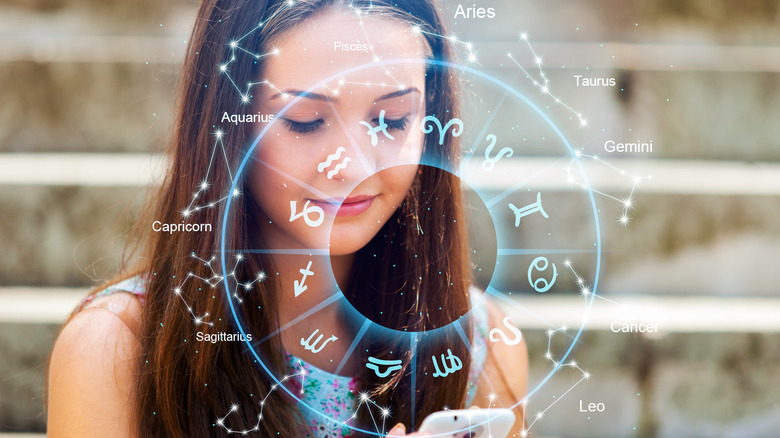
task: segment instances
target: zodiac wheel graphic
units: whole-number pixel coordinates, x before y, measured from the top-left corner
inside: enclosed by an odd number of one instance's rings
[[[310,93],[327,84],[343,82],[354,73],[373,68],[392,69],[401,65],[424,65],[425,69],[438,68],[451,72],[466,91],[463,100],[464,111],[455,118],[446,114],[423,114],[422,123],[407,127],[423,136],[428,145],[442,144],[448,135],[458,139],[460,150],[458,160],[443,160],[426,150],[416,163],[403,162],[398,165],[428,166],[458,177],[469,200],[463,208],[473,211],[471,225],[482,233],[472,237],[471,248],[474,283],[481,292],[473,304],[489,299],[510,311],[519,327],[524,326],[521,317],[549,323],[550,330],[557,328],[549,315],[535,315],[523,302],[543,300],[545,296],[566,294],[587,284],[582,307],[582,323],[573,329],[566,347],[557,354],[549,372],[535,382],[530,382],[524,399],[503,402],[516,407],[534,395],[561,367],[573,351],[583,332],[597,290],[601,260],[601,237],[597,204],[577,152],[547,112],[508,83],[472,67],[437,60],[401,59],[356,66],[329,77],[289,100],[247,147],[228,193],[235,193],[273,126],[283,122],[285,114]],[[362,365],[384,379],[399,371],[411,374],[410,415],[414,418],[415,373],[431,370],[444,385],[448,376],[466,367],[468,358],[458,357],[447,342],[463,342],[473,356],[478,354],[465,331],[474,309],[436,327],[427,327],[424,331],[378,324],[370,314],[386,310],[361,308],[340,287],[328,263],[309,262],[300,266],[300,277],[288,287],[295,298],[308,293],[307,280],[314,276],[332,276],[333,294],[272,334],[276,336],[327,306],[343,306],[357,331],[353,339],[342,339],[320,326],[300,340],[308,354],[319,354],[339,342],[347,347],[335,370],[337,375],[354,355],[365,335],[387,340],[389,346],[406,345],[412,354],[397,358],[371,357]],[[345,428],[371,436],[385,436],[386,428],[370,430],[355,424],[352,418],[334,418],[320,406],[307,403],[299,393],[282,384],[290,375],[279,375],[265,362],[257,347],[270,337],[254,336],[254,342],[246,340],[246,350],[275,384],[300,405],[300,409]],[[353,166],[361,166],[359,154],[351,153],[350,144],[335,144],[325,151],[317,168],[323,179],[334,180]],[[332,212],[340,207],[290,200],[290,221],[325,230]],[[382,110],[376,120],[360,122],[363,129],[346,132],[375,148],[383,148],[383,140],[399,135],[388,128],[392,122]],[[230,247],[230,228],[221,226],[219,254],[222,278],[227,278],[230,253],[251,250],[273,253],[282,249]],[[491,325],[488,341],[513,345],[520,342],[520,332],[506,318],[501,325]],[[225,294],[236,329],[246,338],[251,332],[240,316],[234,289],[225,281]],[[581,191],[560,191],[559,184],[568,174],[574,173],[587,186]],[[436,343],[441,354],[422,357],[416,353],[419,342]],[[329,256],[327,245],[297,251],[301,254]],[[234,197],[227,197],[222,224],[228,224]],[[368,171],[366,178],[389,169],[385,168]],[[436,231],[419,229],[420,235]],[[351,208],[359,209],[360,199]]]

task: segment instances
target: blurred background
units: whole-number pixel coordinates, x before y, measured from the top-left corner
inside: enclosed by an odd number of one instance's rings
[[[513,84],[550,113],[573,144],[619,168],[654,177],[637,188],[628,226],[618,223],[622,205],[606,196],[598,197],[604,254],[599,292],[572,358],[593,377],[579,384],[580,373],[563,368],[529,401],[529,419],[543,412],[530,431],[537,436],[584,437],[775,437],[780,429],[780,111],[780,3],[776,0],[604,0],[583,2],[570,0],[469,1],[462,6],[495,7],[497,17],[489,21],[453,19],[459,2],[442,2],[457,37],[473,42],[480,56],[477,67]],[[90,286],[108,277],[117,268],[128,228],[136,221],[150,177],[160,167],[157,155],[171,120],[172,92],[198,3],[190,1],[0,0],[0,379],[0,437],[44,433],[43,393],[47,356],[61,323]],[[518,34],[527,31],[557,95],[589,117],[589,128],[582,128],[507,64],[507,50],[522,56]],[[528,309],[549,315],[555,326],[578,327],[582,322],[582,299],[570,291],[554,290],[542,300],[529,299]],[[531,357],[531,383],[549,373],[546,331],[553,326],[524,321],[511,305],[505,306],[524,330]],[[608,139],[653,139],[653,153],[604,157],[603,144]],[[638,316],[659,324],[658,334],[612,333],[610,323]],[[632,185],[596,172],[594,187],[620,200],[628,196]],[[577,88],[572,75],[617,78],[616,87]],[[546,188],[562,197],[578,198],[578,188],[561,180]],[[580,403],[605,403],[605,412],[580,413]],[[552,347],[564,350],[572,338],[556,337]],[[504,288],[523,290],[522,273]],[[542,129],[527,125],[523,134],[533,138]],[[505,189],[498,180],[488,188],[498,193]],[[581,275],[593,278],[587,267]]]

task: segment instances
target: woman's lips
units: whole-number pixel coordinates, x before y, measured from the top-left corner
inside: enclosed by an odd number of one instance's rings
[[[347,198],[343,200],[334,198],[326,200],[309,199],[313,204],[322,208],[325,212],[339,216],[356,216],[361,214],[369,209],[378,195],[355,195]]]

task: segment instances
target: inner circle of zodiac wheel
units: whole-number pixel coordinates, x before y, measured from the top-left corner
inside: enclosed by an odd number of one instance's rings
[[[415,419],[415,384],[420,375],[430,373],[445,386],[448,376],[467,368],[467,360],[452,352],[454,343],[463,343],[472,356],[482,354],[467,332],[481,302],[488,297],[512,317],[490,325],[486,344],[502,342],[510,346],[519,344],[523,336],[514,324],[522,328],[525,320],[548,325],[547,335],[567,329],[554,326],[554,316],[539,313],[539,306],[526,306],[552,295],[564,295],[574,290],[583,297],[581,326],[572,328],[562,349],[545,353],[551,369],[536,382],[530,381],[525,399],[504,401],[504,405],[516,407],[534,394],[563,366],[581,336],[598,285],[601,245],[597,205],[577,152],[551,118],[530,99],[505,82],[473,68],[441,61],[408,59],[385,61],[354,67],[334,75],[291,98],[254,139],[238,167],[229,194],[235,191],[271,129],[309,93],[329,84],[344,84],[350,75],[372,68],[392,69],[401,65],[424,64],[425,68],[447,69],[463,85],[462,110],[454,117],[447,114],[421,114],[422,123],[406,128],[423,136],[427,145],[443,144],[446,135],[459,140],[459,159],[442,159],[426,149],[416,162],[401,160],[395,165],[429,167],[457,176],[465,193],[464,210],[473,211],[470,228],[483,231],[482,237],[472,235],[470,251],[473,283],[483,291],[470,310],[437,326],[424,328],[379,325],[370,312],[386,312],[394,309],[362,308],[341,289],[327,261],[300,265],[300,279],[283,287],[296,297],[307,292],[306,280],[311,276],[333,276],[333,291],[328,297],[270,335],[246,341],[248,351],[279,388],[300,404],[300,409],[355,432],[376,436],[385,436],[384,418],[393,414],[380,411],[382,426],[372,430],[355,424],[354,417],[334,418],[325,408],[307,403],[299,392],[284,384],[290,375],[277,375],[259,353],[259,345],[328,306],[343,306],[357,332],[351,340],[332,336],[327,327],[318,327],[299,341],[311,355],[320,354],[337,342],[347,346],[344,355],[333,362],[338,375],[369,335],[373,342],[387,341],[388,356],[367,358],[362,364],[380,379],[391,379],[396,372],[408,374],[410,416]],[[329,181],[362,162],[355,144],[325,145],[317,171]],[[327,206],[290,200],[289,220],[313,228],[326,229],[334,214]],[[360,122],[365,130],[344,130],[345,138],[358,138],[376,148],[383,148],[385,139],[394,138],[382,111],[376,119]],[[240,318],[234,292],[226,282],[226,298],[237,329],[245,336],[252,333]],[[233,251],[228,242],[229,228],[220,228],[220,253],[223,278],[228,278],[228,256]],[[328,242],[320,246],[297,251],[301,254],[328,256]],[[575,180],[583,186],[581,191],[560,191],[560,182]],[[358,408],[382,410],[361,393]],[[227,196],[223,224],[228,224],[234,199]],[[420,235],[435,232],[410,222]],[[259,252],[284,253],[284,249],[252,248]],[[386,168],[367,171],[366,178],[390,169]],[[424,356],[419,351],[438,351]],[[403,351],[397,358],[390,353]],[[379,264],[383,258],[374,254]]]

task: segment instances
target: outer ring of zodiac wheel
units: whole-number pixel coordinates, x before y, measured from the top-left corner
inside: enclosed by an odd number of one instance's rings
[[[448,68],[454,72],[472,75],[501,90],[526,105],[533,114],[537,115],[554,134],[569,155],[576,170],[584,182],[587,202],[592,215],[595,238],[593,253],[595,260],[591,291],[586,300],[581,324],[574,335],[570,336],[571,342],[559,360],[555,361],[551,371],[530,390],[522,400],[517,400],[512,407],[517,407],[540,389],[561,367],[570,355],[584,330],[586,320],[598,287],[601,258],[601,239],[596,202],[586,174],[579,161],[574,149],[561,131],[547,114],[526,96],[499,79],[467,66],[436,60],[407,59],[385,61],[353,67],[330,77],[311,87],[308,92],[350,73],[373,67],[407,63],[425,64]],[[556,265],[540,254],[527,267],[529,285],[540,294],[550,289],[558,274]],[[270,375],[276,384],[305,409],[329,422],[335,421],[328,414],[304,402],[299,395],[287,388],[262,359],[252,342],[246,341],[249,352],[264,371]],[[246,170],[252,155],[271,126],[300,99],[300,95],[286,104],[263,129],[250,145],[235,174],[229,194],[236,190],[241,174]],[[548,213],[542,204],[541,194],[537,193],[536,202],[520,207],[510,203],[508,207],[514,214],[516,222],[521,222],[524,217],[531,214],[540,214],[547,218]],[[486,137],[489,143],[482,166],[484,171],[491,171],[500,158],[511,156],[504,149],[494,152],[495,136],[491,134]],[[226,246],[227,227],[220,228],[219,258],[223,277],[228,277],[226,255],[231,249]],[[232,292],[226,284],[225,292],[231,315],[243,339],[247,339],[247,330],[242,324],[231,296]],[[464,179],[463,165],[456,169],[446,168],[423,157],[420,165],[435,165]],[[376,431],[366,430],[345,422],[339,424],[360,433],[376,436],[384,436]],[[449,128],[437,119],[428,117],[430,129],[425,134],[431,134],[434,125],[438,125],[440,135]],[[492,286],[492,280],[486,292],[507,303],[512,300]],[[506,342],[508,337],[502,330],[493,329],[489,339],[494,342],[502,339]],[[233,197],[228,197],[222,223],[227,224]],[[553,270],[552,276],[535,278],[534,274],[548,271],[551,265]],[[454,323],[437,328],[429,332],[452,329]],[[390,365],[381,361],[372,365],[377,367]],[[465,156],[465,162],[474,157],[472,151]],[[399,335],[410,336],[410,332],[399,332]],[[513,252],[510,247],[505,252]],[[324,348],[324,344],[320,344],[318,348]]]

